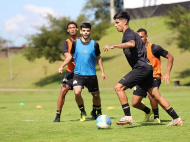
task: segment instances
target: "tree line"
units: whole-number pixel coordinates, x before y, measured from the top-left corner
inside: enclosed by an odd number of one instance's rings
[[[50,62],[61,61],[63,60],[62,51],[62,47],[61,49],[62,43],[70,36],[67,32],[67,23],[71,21],[70,17],[53,17],[52,15],[48,15],[47,18],[49,25],[47,26],[44,25],[38,28],[38,34],[30,35],[27,38],[28,43],[28,47],[24,53],[24,55],[29,61],[33,61],[38,58],[45,57]],[[87,1],[82,10],[80,15],[77,18],[75,22],[80,26],[81,23],[87,21],[92,24],[92,33],[91,38],[95,40],[99,40],[103,36],[106,34],[106,29],[110,27],[110,0],[87,0]],[[190,51],[190,10],[185,9],[184,7],[179,6],[173,8],[166,17],[166,25],[172,30],[177,33],[177,37],[175,38],[177,42],[178,48],[182,49],[185,51]],[[115,4],[115,9],[116,13],[123,10],[123,0],[114,0]],[[0,46],[2,41],[5,42],[4,40],[0,38]]]

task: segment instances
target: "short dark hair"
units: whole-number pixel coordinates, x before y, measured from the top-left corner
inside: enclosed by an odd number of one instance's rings
[[[67,26],[67,30],[69,26],[69,25],[73,24],[77,27],[75,28],[78,28],[77,23],[76,23],[72,21],[68,23]]]
[[[130,15],[125,11],[126,12],[123,11],[118,13],[113,17],[114,21],[116,19],[127,19],[127,22],[131,21],[130,20]]]
[[[85,22],[83,23],[82,23],[80,27],[81,29],[84,28],[90,28],[91,30],[91,24],[89,23]]]
[[[147,31],[145,29],[141,28],[136,32],[144,32],[147,36]]]

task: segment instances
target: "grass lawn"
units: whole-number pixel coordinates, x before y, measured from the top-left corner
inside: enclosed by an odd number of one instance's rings
[[[59,94],[59,90],[39,91],[0,91],[0,141],[7,142],[17,141],[21,142],[24,141],[31,142],[29,141],[40,142],[73,142],[77,141],[86,142],[97,142],[101,141],[118,142],[126,141],[139,142],[178,142],[188,142],[190,139],[190,120],[189,113],[190,115],[189,106],[190,98],[189,96],[190,88],[176,87],[167,87],[169,88],[162,87],[160,91],[165,98],[169,101],[171,106],[176,110],[178,114],[184,121],[184,126],[175,126],[169,127],[165,125],[171,121],[171,117],[160,107],[160,118],[162,122],[161,124],[156,124],[152,122],[144,123],[142,121],[144,116],[143,112],[131,107],[131,112],[135,122],[133,125],[117,126],[116,122],[123,116],[123,112],[117,96],[112,88],[107,88],[101,89],[102,107],[103,114],[107,115],[111,118],[112,122],[111,128],[106,130],[98,130],[94,120],[91,120],[90,114],[92,107],[92,96],[85,90],[83,90],[82,95],[85,102],[85,106],[87,113],[87,121],[83,122],[79,122],[80,113],[74,99],[74,95],[71,90],[67,95],[65,104],[63,108],[62,115],[60,123],[54,123],[52,122],[55,116],[57,102],[57,98]],[[129,101],[131,102],[132,90],[127,90],[126,93],[129,97]],[[145,105],[150,106],[148,99],[144,99]],[[37,105],[41,105],[43,108],[36,108]],[[115,107],[112,109],[106,109],[109,107]],[[24,103],[24,105],[20,105],[20,103]]]

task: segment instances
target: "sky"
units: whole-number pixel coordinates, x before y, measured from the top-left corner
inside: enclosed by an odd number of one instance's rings
[[[26,43],[26,38],[24,38],[28,35],[34,34],[38,32],[35,27],[37,26],[41,26],[46,23],[45,17],[48,13],[56,17],[63,16],[70,17],[72,21],[73,20],[76,20],[80,13],[87,0],[0,0],[0,37],[4,39],[12,41],[13,46],[21,46]]]
[[[38,32],[35,27],[38,26],[38,27],[47,24],[45,18],[44,18],[47,14],[48,13],[56,17],[63,16],[72,18],[70,19],[72,20],[76,20],[85,4],[88,0],[0,0],[0,37],[6,40],[8,40],[12,41],[12,45],[15,46],[21,46],[27,42],[26,40],[26,36],[29,35],[38,33]],[[189,1],[187,0],[124,0],[124,4],[125,8],[129,7],[132,8],[137,7],[141,7],[143,4],[144,1],[147,7],[148,6],[150,2],[154,5],[154,3],[159,4],[164,3],[168,3],[184,1]]]

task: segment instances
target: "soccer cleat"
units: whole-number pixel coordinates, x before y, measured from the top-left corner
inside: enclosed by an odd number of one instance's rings
[[[97,116],[95,112],[91,111],[91,113],[92,119],[96,120]]]
[[[103,114],[102,113],[101,111],[99,112],[97,112],[97,117]]]
[[[130,125],[134,123],[134,121],[132,117],[131,117],[126,116],[122,118],[117,122],[115,123],[118,125],[125,125],[129,124]]]
[[[166,125],[169,126],[176,126],[183,125],[183,121],[180,117],[176,119],[174,119],[168,124]]]
[[[156,123],[161,123],[160,119],[159,118],[155,118],[154,121]]]
[[[153,113],[151,109],[150,112],[151,113],[145,114],[144,122],[148,122],[150,117]]]
[[[81,112],[81,116],[80,121],[83,122],[86,120],[86,112]]]
[[[60,117],[58,117],[56,116],[55,120],[52,122],[60,122]]]

